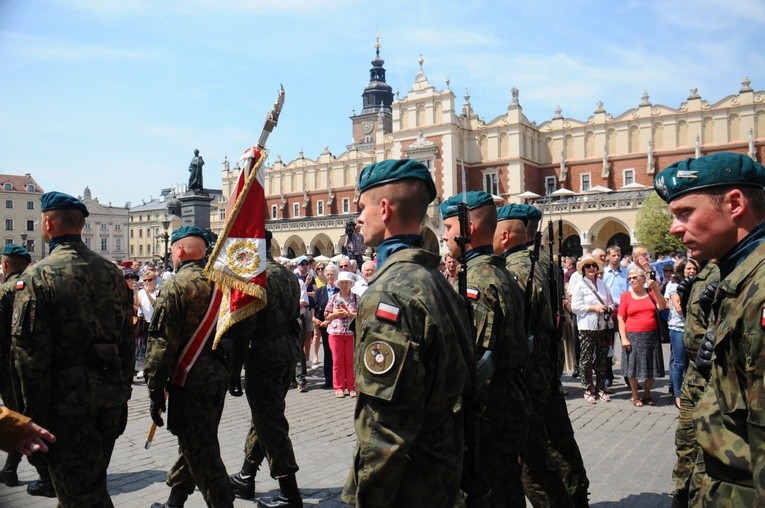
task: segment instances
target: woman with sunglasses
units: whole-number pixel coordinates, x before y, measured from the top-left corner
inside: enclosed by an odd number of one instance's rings
[[[140,380],[144,377],[144,365],[149,324],[151,320],[153,312],[155,300],[159,293],[157,286],[157,276],[155,272],[151,270],[144,272],[142,279],[143,286],[137,292],[136,297],[139,306],[138,311],[138,319],[142,321],[142,325],[141,330],[136,339],[135,358],[135,369]]]
[[[571,305],[572,311],[576,314],[580,345],[579,375],[584,389],[584,398],[590,404],[596,404],[598,399],[609,403],[610,398],[605,391],[609,344],[612,332],[611,315],[614,305],[610,292],[599,274],[602,269],[602,262],[592,257],[586,257],[581,260],[576,269],[583,276],[575,285],[571,292],[572,301]],[[595,380],[593,383],[593,366],[595,373]]]
[[[655,377],[664,377],[664,364],[657,312],[667,309],[667,302],[659,290],[659,283],[653,278],[646,283],[646,271],[634,266],[628,272],[629,290],[622,294],[618,311],[618,321],[622,347],[622,369],[630,384],[632,404],[636,407],[641,407],[645,404],[651,406],[655,405],[655,400],[650,396]],[[644,397],[640,399],[638,393],[638,378],[644,379]]]

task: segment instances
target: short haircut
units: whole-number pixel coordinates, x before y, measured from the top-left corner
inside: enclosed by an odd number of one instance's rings
[[[617,245],[610,245],[612,246],[608,246],[606,250],[607,255],[609,255],[615,252],[619,252],[617,253],[621,254],[621,248]]]
[[[55,225],[61,229],[70,230],[83,230],[85,223],[85,217],[80,211],[72,209],[58,209],[56,210],[51,210],[46,212]]]
[[[12,255],[4,255],[1,259],[5,260],[11,273],[23,271],[28,267],[30,263],[25,259],[18,256]],[[9,274],[5,274],[6,276]]]
[[[725,194],[734,189],[739,189],[748,201],[751,209],[756,216],[762,218],[765,214],[765,190],[759,187],[749,186],[743,186],[739,187],[733,186],[713,187],[704,191],[709,195],[716,208],[720,208],[723,202]]]
[[[497,224],[497,208],[493,205],[482,206],[469,211],[469,219],[474,223],[477,230],[485,231],[489,231],[493,234]]]
[[[633,273],[643,277],[646,277],[646,272],[642,269],[636,266],[634,266],[628,270],[628,276]]]
[[[426,183],[418,180],[403,180],[371,189],[367,191],[372,193],[373,201],[378,202],[384,198],[388,198],[391,202],[392,207],[397,213],[397,219],[404,224],[412,225],[416,223],[418,228],[426,214],[427,208],[431,201],[429,192]]]

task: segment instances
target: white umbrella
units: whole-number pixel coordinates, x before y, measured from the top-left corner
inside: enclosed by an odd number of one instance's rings
[[[325,263],[330,261],[330,258],[326,256],[322,255],[320,255],[313,258],[315,261]]]
[[[576,195],[576,193],[566,188],[562,187],[561,188],[551,193],[552,196],[569,196]]]
[[[338,254],[329,259],[334,263],[337,263],[344,255],[342,254]]]
[[[541,197],[541,196],[531,191],[526,191],[516,196],[517,198],[524,199],[537,199]]]
[[[647,188],[646,186],[636,182],[632,183],[621,187],[620,190],[638,190]]]
[[[597,193],[612,192],[612,189],[611,189],[607,187],[598,185],[591,188],[587,191],[584,192],[593,193]]]

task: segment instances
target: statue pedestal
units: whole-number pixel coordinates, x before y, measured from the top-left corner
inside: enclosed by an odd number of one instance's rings
[[[210,204],[214,198],[206,194],[188,194],[178,197],[181,203],[181,216],[184,226],[189,226],[193,225],[202,229],[210,229]]]

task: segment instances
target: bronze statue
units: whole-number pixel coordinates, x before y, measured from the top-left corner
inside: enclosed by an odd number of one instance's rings
[[[202,168],[204,164],[204,160],[199,154],[199,149],[194,149],[194,156],[191,161],[189,167],[190,175],[188,185],[188,190],[196,192],[197,191],[203,191],[203,177]]]

